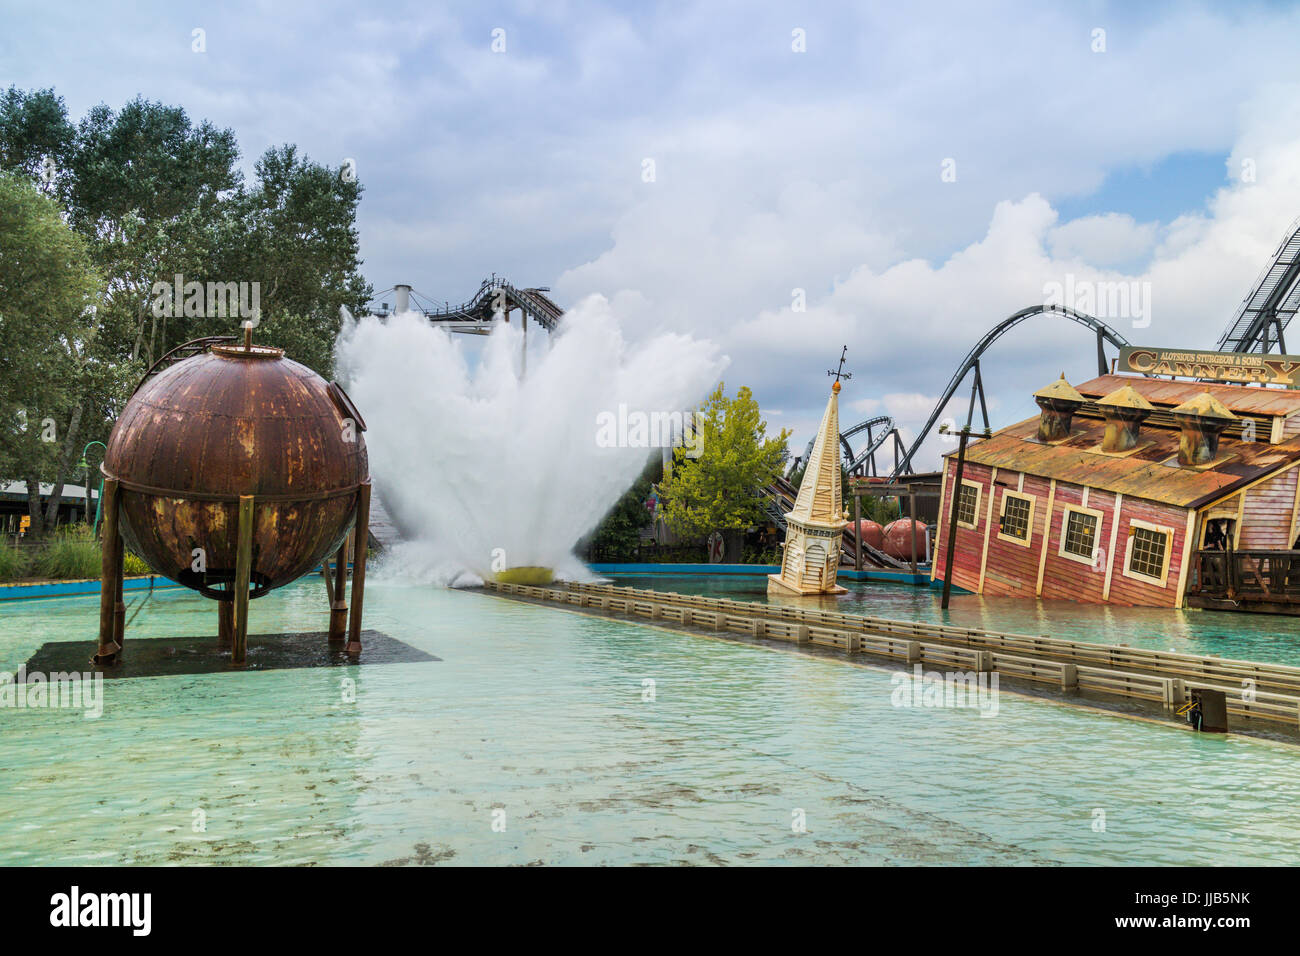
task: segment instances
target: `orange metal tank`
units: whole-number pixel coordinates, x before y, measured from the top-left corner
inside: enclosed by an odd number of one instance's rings
[[[888,555],[901,560],[910,561],[912,557],[912,543],[909,529],[914,529],[917,561],[923,561],[926,557],[926,526],[919,521],[903,518],[894,521],[885,527],[883,551]]]
[[[871,519],[861,519],[858,526],[860,539],[866,544],[878,550],[883,550],[884,538],[884,531],[880,525]]]

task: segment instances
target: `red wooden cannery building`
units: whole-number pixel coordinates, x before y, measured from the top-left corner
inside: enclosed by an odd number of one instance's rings
[[[1034,394],[1041,413],[968,446],[960,488],[955,487],[956,452],[946,456],[942,482],[939,532],[932,577],[944,579],[951,510],[956,499],[957,525],[952,584],[980,594],[1160,607],[1182,607],[1190,589],[1200,594],[1220,556],[1284,555],[1296,546],[1300,439],[1300,391],[1227,384],[1210,384],[1110,374],[1072,388],[1063,378]],[[1244,565],[1265,593],[1287,591],[1290,563],[1264,558]]]

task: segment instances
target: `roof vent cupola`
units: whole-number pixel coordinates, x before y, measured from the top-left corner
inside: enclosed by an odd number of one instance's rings
[[[1096,401],[1098,409],[1106,421],[1106,425],[1101,448],[1104,453],[1124,453],[1136,447],[1141,423],[1154,411],[1154,407],[1128,384]]]
[[[1181,429],[1178,458],[1179,465],[1205,465],[1217,458],[1219,441],[1222,432],[1238,418],[1221,402],[1206,391],[1177,406],[1170,411]]]
[[[1057,442],[1069,437],[1073,414],[1085,403],[1086,399],[1069,384],[1062,373],[1060,379],[1034,393],[1034,398],[1040,409],[1040,420],[1037,433],[1038,440],[1044,442]]]

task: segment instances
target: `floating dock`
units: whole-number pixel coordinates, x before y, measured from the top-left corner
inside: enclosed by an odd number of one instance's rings
[[[562,604],[647,620],[832,648],[850,655],[859,653],[905,663],[987,672],[1068,692],[1089,692],[1156,705],[1172,713],[1182,711],[1197,695],[1223,693],[1228,716],[1285,725],[1294,731],[1300,728],[1300,667],[1140,649],[1124,645],[1109,645],[842,613],[814,608],[767,604],[598,584],[559,583],[544,588],[488,581],[483,589],[504,596]]]

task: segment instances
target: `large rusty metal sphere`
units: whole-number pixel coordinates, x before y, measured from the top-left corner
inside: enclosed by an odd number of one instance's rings
[[[858,533],[864,543],[877,550],[882,550],[884,543],[884,532],[881,525],[872,520],[863,518],[859,520]]]
[[[114,427],[104,459],[105,476],[119,480],[121,531],[126,545],[158,572],[212,597],[228,599],[235,574],[240,496],[253,496],[252,598],[288,583],[310,571],[340,546],[355,521],[358,487],[369,480],[363,423],[342,390],[274,348],[222,344],[173,365],[140,385]]]
[[[900,518],[887,525],[884,530],[884,540],[882,549],[885,554],[900,560],[910,560],[913,554],[913,539],[915,542],[915,554],[918,560],[923,560],[926,555],[926,526],[921,522],[906,518]]]

